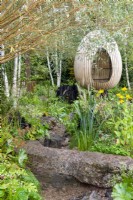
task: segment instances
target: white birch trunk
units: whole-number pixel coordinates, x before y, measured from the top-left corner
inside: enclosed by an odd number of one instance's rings
[[[13,79],[12,94],[13,99],[14,103],[14,107],[18,106],[17,105],[17,78],[18,64],[18,56],[16,53],[14,60],[14,68]]]
[[[50,63],[49,54],[48,49],[47,52],[47,61],[49,72],[49,73],[51,80],[52,86],[54,86],[54,81],[52,73],[52,71]]]
[[[128,62],[127,57],[126,46],[125,49],[125,65],[126,77],[128,89],[131,90],[131,87],[129,77],[128,66]]]
[[[2,72],[4,83],[4,92],[6,97],[9,98],[10,94],[9,89],[9,84],[7,74],[4,68],[4,63],[2,66]],[[4,57],[5,54],[3,48],[4,50],[4,45],[1,45],[0,48],[1,46],[0,55],[2,57]]]
[[[57,56],[58,60],[57,61],[59,60],[59,62],[58,64],[57,62],[57,85],[59,88],[61,84],[62,70],[62,53],[60,53],[60,57],[58,59],[58,53]],[[64,42],[62,38],[61,40],[61,44],[63,47]],[[59,64],[59,66],[58,65]]]
[[[59,64],[59,68],[57,74],[57,85],[59,88],[61,84],[61,80],[62,70],[62,60],[60,58]]]
[[[2,66],[2,72],[4,83],[4,92],[6,97],[9,98],[10,94],[9,89],[9,84],[7,74],[4,68]]]
[[[59,60],[58,56],[57,47],[56,45],[56,49],[55,60],[56,69],[57,81],[57,87],[60,87],[61,83],[61,79],[62,69],[62,59]]]
[[[60,87],[60,74],[58,70],[56,74],[57,74],[57,87]]]
[[[20,90],[21,92],[20,84],[21,70],[21,55],[19,55],[18,58],[18,82],[17,87],[18,85],[17,90],[17,97],[20,97]]]
[[[57,87],[60,87],[59,81],[60,77],[59,76],[59,72],[58,59],[57,47],[57,43],[56,45],[55,56],[55,65],[56,69],[57,83]]]

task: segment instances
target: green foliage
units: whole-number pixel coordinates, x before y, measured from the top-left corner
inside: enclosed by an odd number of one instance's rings
[[[133,156],[133,145],[132,141],[133,125],[133,105],[131,102],[132,98],[130,94],[125,87],[120,90],[121,89],[114,88],[114,90],[109,91],[108,98],[104,98],[106,97],[100,99],[98,95],[95,96],[98,96],[95,103],[97,103],[96,108],[97,113],[96,116],[96,123],[98,128],[96,129],[98,137],[96,139],[93,146],[92,146],[90,150],[116,154]]]
[[[48,129],[48,125],[47,124],[43,125],[39,123],[41,122],[36,123],[38,124],[32,124],[32,126],[25,134],[24,139],[29,140],[34,140],[38,139],[42,137],[49,136]]]
[[[119,118],[115,124],[115,133],[118,138],[118,143],[122,144],[126,144],[132,146],[133,144],[133,134],[132,136],[133,130],[133,115],[130,115],[130,113],[128,109],[126,108],[125,107],[123,118]]]
[[[14,149],[13,143],[13,139],[12,135],[8,133],[8,130],[5,130],[3,136],[0,132],[0,144],[1,152],[2,152],[6,155],[10,154],[9,155],[11,154],[9,153],[12,153]]]
[[[75,101],[74,104],[75,112],[78,117],[80,125],[78,129],[76,130],[76,134],[74,135],[76,138],[78,149],[83,150],[88,150],[89,148],[93,143],[96,137],[95,126],[94,121],[95,123],[95,118],[96,112],[95,107],[96,109],[96,104],[94,96],[92,95],[92,91],[89,91],[87,94],[85,90],[81,90],[83,91],[80,91],[80,95],[79,100]]]
[[[35,93],[33,93],[40,97],[44,97],[43,101],[44,100],[47,100],[49,97],[51,99],[55,97],[55,89],[57,88],[52,87],[48,81],[46,83],[46,81],[42,84],[44,85],[36,85],[35,89]]]
[[[23,96],[20,100],[19,105],[19,109],[22,114],[25,118],[29,118],[30,121],[30,118],[32,123],[33,118],[36,118],[37,120],[37,117],[41,116],[42,113],[41,113],[43,109],[43,106],[40,99],[37,95],[30,94]],[[24,108],[25,106],[25,110]]]
[[[24,61],[28,58],[25,57],[28,55],[28,57],[30,65],[30,80],[38,82],[40,82],[40,81],[45,79],[48,78],[48,69],[46,65],[46,58],[43,57],[45,56],[42,56],[36,52],[30,51],[30,53],[28,54],[23,55],[22,62],[23,60],[22,64],[22,68],[21,79],[24,80],[26,79],[25,74],[26,76],[25,72],[27,67],[27,63]]]
[[[110,102],[111,103],[109,107],[108,105],[110,104],[107,104],[108,119],[106,123],[105,123],[108,130],[116,139],[116,143],[119,145],[122,145],[127,147],[128,149],[133,150],[133,134],[132,136],[133,130],[133,104],[131,103],[132,99],[131,95],[129,95],[126,88],[125,87],[121,89],[121,93],[117,93],[114,97]]]
[[[39,192],[39,184],[32,173],[28,171],[23,168],[25,165],[25,161],[27,160],[27,156],[24,150],[22,149],[21,148],[17,155],[15,151],[14,150],[14,146],[15,146],[14,142],[15,138],[10,134],[8,133],[8,129],[6,128],[7,129],[2,129],[2,131],[0,134],[0,150],[1,148],[0,155],[0,199],[3,200],[40,200],[42,199],[38,192]]]
[[[131,156],[131,154],[130,150],[128,150],[122,146],[120,145],[116,145],[113,141],[111,145],[111,141],[109,139],[108,142],[104,140],[102,141],[96,141],[93,145],[89,150],[91,151],[100,152],[108,154],[113,154],[127,156]]]
[[[121,184],[116,184],[114,187],[113,194],[112,192],[112,197],[114,197],[114,200],[132,200],[133,194],[133,190],[130,186],[129,187],[127,183],[119,183]]]
[[[20,149],[19,151],[18,158],[18,162],[21,167],[25,166],[24,165],[24,162],[28,159],[27,155],[23,149]]]
[[[28,96],[28,106],[33,105],[32,112],[30,107],[28,113],[22,105],[23,113],[26,113],[25,117],[29,113],[30,122],[32,121],[31,119],[33,118],[33,124],[35,123],[34,120],[38,118],[33,114],[35,109],[36,111],[39,107],[40,115],[38,111],[38,116],[43,114],[53,116],[66,126],[67,130],[71,135],[72,137],[70,146],[72,147],[77,146],[81,150],[89,150],[115,154],[122,155],[128,155],[132,156],[132,122],[133,122],[132,117],[133,113],[132,105],[128,99],[131,95],[128,91],[121,90],[121,95],[123,95],[125,103],[121,103],[120,100],[116,94],[119,94],[120,90],[119,88],[115,88],[109,91],[109,98],[102,98],[100,97],[102,90],[97,92],[93,90],[88,93],[88,92],[84,90],[80,91],[80,98],[71,105],[64,101],[60,100],[55,97],[55,90],[48,85],[46,86],[37,86],[36,91],[36,95],[31,95],[31,97]],[[34,135],[33,131],[32,133],[28,132],[27,137],[31,139]],[[127,137],[130,142],[130,145],[127,141]],[[78,123],[81,125],[78,128]],[[43,102],[45,98],[45,103]],[[34,110],[34,105],[36,107]],[[42,131],[42,129],[39,130]]]
[[[31,128],[26,131],[24,138],[30,140],[34,140],[39,138],[42,137],[48,136],[48,128],[49,128],[47,124],[43,125],[41,122],[41,117],[45,114],[47,115],[48,110],[47,107],[47,103],[42,97],[42,100],[39,94],[39,96],[35,94],[35,95],[31,93],[31,94],[26,95],[21,98],[19,104],[19,110],[21,114],[26,120],[27,122],[31,124]],[[43,91],[41,88],[38,93],[42,95]]]
[[[133,171],[131,171],[127,173],[125,171],[122,175],[122,181],[120,183],[116,183],[113,189],[112,196],[114,200],[132,200],[133,198]]]
[[[43,127],[40,123],[40,117],[44,115],[47,116],[52,116],[58,119],[62,123],[64,124],[67,130],[71,136],[70,147],[77,147],[81,150],[88,150],[114,154],[121,155],[125,155],[132,156],[133,152],[132,143],[132,137],[133,109],[132,104],[129,100],[129,98],[132,98],[130,94],[125,87],[124,89],[115,88],[109,91],[109,96],[107,99],[106,97],[102,98],[100,96],[103,92],[103,90],[96,91],[92,90],[89,93],[85,90],[81,90],[79,99],[72,104],[69,104],[55,97],[55,89],[48,85],[44,86],[40,86],[38,85],[35,90],[36,94],[29,94],[21,98],[19,107],[22,114],[28,122],[32,124],[32,128],[25,134],[25,139],[35,139],[44,136],[48,135],[48,126],[46,123]],[[120,101],[124,99],[124,103]]]
[[[6,200],[21,200],[19,199],[26,200],[37,200],[41,199],[40,195],[38,193],[38,185],[37,185],[31,181],[33,180],[32,176],[34,175],[31,175],[24,169],[18,166],[17,164],[7,160],[5,162],[1,163],[0,164],[0,174],[2,178],[1,177],[0,184],[0,193],[2,198]],[[31,198],[34,194],[35,198]]]
[[[42,85],[37,85],[34,93],[24,94],[19,101],[19,109],[23,116],[31,123],[32,123],[35,118],[34,124],[36,121],[40,116],[41,118],[42,114],[47,114],[49,108],[49,104],[53,103],[58,98],[55,98],[55,89],[48,84],[44,86]]]
[[[36,96],[37,96],[41,99],[40,103],[40,107],[43,103],[43,108],[41,112],[42,114],[43,115],[48,116],[52,116],[56,118],[56,119],[60,121],[60,123],[64,124],[68,133],[69,133],[72,135],[74,134],[77,129],[78,121],[78,117],[75,112],[75,108],[74,108],[73,104],[68,104],[67,102],[60,99],[55,96],[56,94],[55,89],[57,88],[54,88],[48,85],[43,86],[39,86],[39,84],[36,88]],[[37,107],[38,107],[37,103],[36,106]],[[47,127],[47,124],[46,125]]]
[[[0,103],[0,113],[2,116],[6,116],[6,115],[11,108],[12,108],[13,104],[13,103],[12,99],[7,99],[3,93],[2,91],[1,94],[1,102],[5,102],[4,103]]]

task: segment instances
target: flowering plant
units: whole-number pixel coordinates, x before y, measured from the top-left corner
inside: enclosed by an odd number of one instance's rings
[[[117,93],[116,95],[119,99],[119,103],[121,104],[128,100],[129,101],[131,101],[133,99],[131,95],[129,94],[128,93],[128,89],[125,87],[124,87],[121,89],[121,93]]]

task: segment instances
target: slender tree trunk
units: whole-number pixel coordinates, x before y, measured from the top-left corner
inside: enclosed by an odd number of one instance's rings
[[[58,68],[57,75],[57,87],[60,87],[60,81],[61,77],[60,79],[60,73]]]
[[[14,107],[18,106],[17,105],[17,78],[18,64],[18,56],[16,53],[14,60],[14,66],[13,81],[12,91],[12,95],[14,102]]]
[[[9,84],[7,74],[3,66],[2,68],[2,72],[4,83],[4,92],[6,97],[9,98],[10,94],[9,89]]]
[[[59,66],[57,74],[57,85],[59,88],[61,84],[61,80],[62,70],[62,59],[60,59],[59,64]]]
[[[30,80],[31,74],[30,60],[30,54],[28,53],[27,52],[25,61],[26,67],[26,84],[27,90],[28,92],[32,92],[33,90],[32,84]]]
[[[49,73],[51,80],[52,86],[54,86],[54,81],[52,73],[52,71],[50,63],[49,54],[48,49],[47,52],[47,61],[49,72]]]
[[[20,89],[21,91],[20,84],[21,70],[21,55],[19,55],[18,58],[18,82],[17,86],[18,84],[17,93],[17,97],[20,97]]]
[[[57,68],[57,85],[59,88],[61,84],[62,72],[62,55],[64,54],[60,53],[58,58],[59,62],[58,64],[59,66]],[[62,47],[64,43],[63,38],[62,37],[61,42],[60,40]],[[58,55],[57,54],[57,56],[58,56]]]
[[[60,87],[61,83],[62,67],[62,56],[59,57],[61,58],[59,58],[57,50],[57,45],[56,47],[55,60],[56,71],[57,79],[57,87]]]
[[[4,92],[6,97],[9,98],[10,94],[9,89],[9,84],[7,74],[4,67],[4,63],[2,66],[2,70],[1,68],[2,72],[2,74],[4,82]],[[3,57],[4,57],[4,52],[3,48],[4,50],[4,45],[0,45],[1,50],[0,51],[0,56]]]
[[[131,87],[129,78],[128,65],[127,54],[126,47],[126,45],[124,50],[125,52],[125,65],[126,77],[128,89],[131,90]]]
[[[55,65],[56,69],[57,83],[57,87],[60,87],[60,73],[58,63],[58,55],[57,48],[57,44],[56,44],[55,57]]]

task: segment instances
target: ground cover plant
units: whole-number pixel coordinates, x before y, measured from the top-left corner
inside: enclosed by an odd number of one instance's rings
[[[40,188],[39,183],[31,172],[27,169],[25,169],[25,163],[27,160],[27,156],[24,150],[22,149],[21,148],[17,154],[14,147],[18,147],[18,142],[9,132],[8,128],[6,127],[5,129],[5,127],[1,129],[0,138],[0,189],[0,199],[3,200],[40,200],[42,199],[40,195],[39,194],[39,190]]]
[[[133,171],[128,172],[128,173],[124,171],[122,174],[120,180],[121,178],[121,181],[116,179],[120,179],[118,177],[114,179],[115,181],[115,185],[113,189],[112,196],[114,200],[132,200],[133,198]]]

